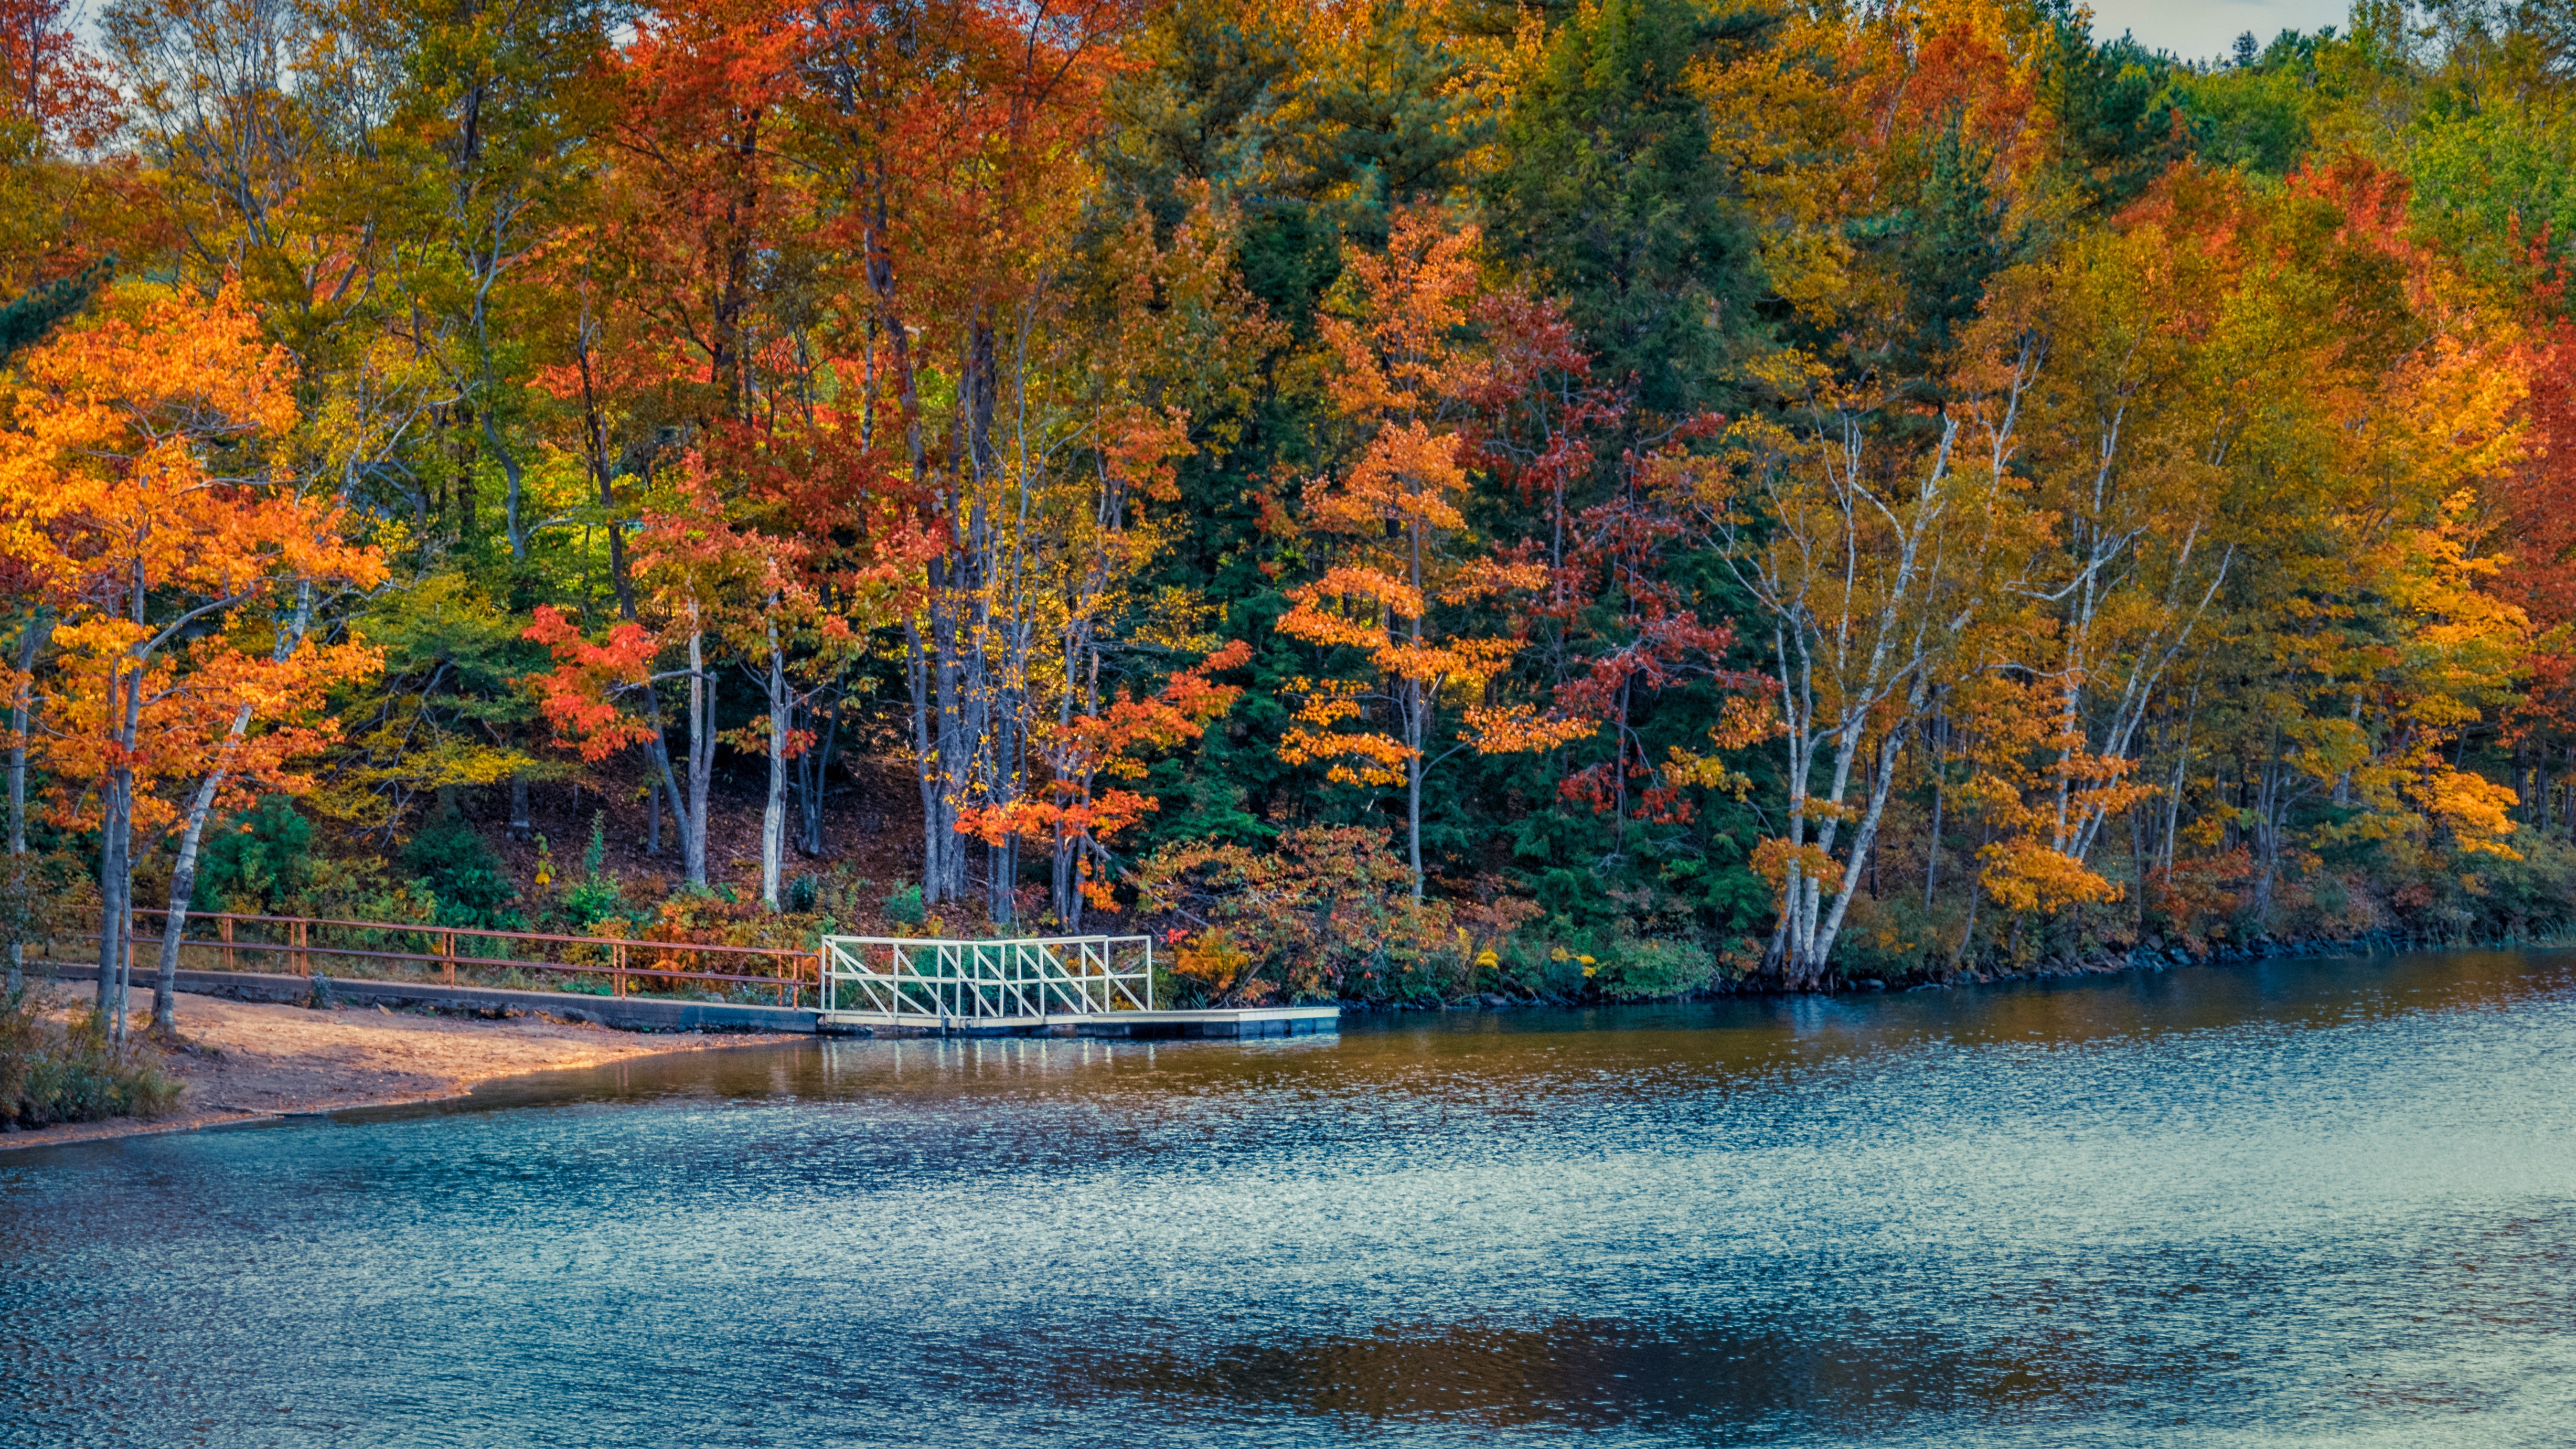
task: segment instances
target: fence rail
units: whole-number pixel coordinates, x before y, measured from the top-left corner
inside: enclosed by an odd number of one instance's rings
[[[458,985],[458,968],[546,972],[564,976],[604,978],[610,995],[621,998],[671,982],[774,989],[780,1005],[802,1006],[804,988],[819,981],[819,956],[802,950],[595,937],[405,923],[189,912],[182,923],[181,960],[213,961],[217,970],[245,969],[244,962],[282,963],[285,974],[312,976],[314,959],[413,964],[430,968],[444,985]],[[159,952],[163,937],[138,932],[134,939],[136,977],[147,975],[144,951]],[[503,943],[500,955],[478,954],[475,943]],[[168,918],[167,909],[136,908],[137,917]],[[341,942],[315,938],[316,927],[344,936]],[[594,954],[598,960],[530,959]],[[733,971],[690,969],[706,964],[735,966]],[[408,940],[421,945],[419,950],[397,949]],[[95,946],[98,936],[80,937]]]
[[[1153,1010],[1152,940],[1144,936],[1085,936],[986,941],[825,936],[819,954],[819,1010],[941,1025],[950,1021]]]

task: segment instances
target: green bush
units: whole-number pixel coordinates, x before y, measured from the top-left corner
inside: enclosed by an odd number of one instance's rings
[[[1617,926],[1548,933],[1532,931],[1516,934],[1498,948],[1493,977],[1496,987],[1512,994],[1567,999],[1592,997],[1612,1001],[1634,1001],[1683,996],[1710,987],[1718,975],[1716,954],[1697,942],[1677,938],[1641,937]]]
[[[125,1116],[150,1117],[164,1115],[175,1106],[184,1087],[162,1069],[152,1048],[139,1042],[110,1046],[103,1021],[91,1014],[67,1029],[43,1018],[31,993],[23,988],[0,1001],[0,1119],[31,1127]]]
[[[576,929],[588,929],[604,919],[626,915],[629,909],[624,897],[622,883],[613,875],[579,880],[564,891],[560,899],[561,912]]]
[[[1705,947],[1687,940],[1620,936],[1605,945],[1594,981],[1599,993],[1616,1001],[1678,997],[1707,987],[1715,975],[1715,956]]]
[[[2576,922],[2576,847],[2561,837],[2525,825],[2508,840],[2518,859],[2485,853],[2459,857],[2454,906],[2472,921],[2471,933],[2477,936],[2522,938],[2557,935]]]
[[[924,923],[927,913],[922,889],[918,884],[905,886],[884,900],[884,913],[889,920],[908,926],[916,926]]]
[[[401,858],[402,867],[439,901],[438,921],[443,925],[500,926],[502,909],[517,895],[485,841],[460,815],[450,812],[431,819],[408,843]]]
[[[604,873],[605,841],[604,812],[595,813],[590,840],[583,857],[583,876],[565,887],[559,898],[558,912],[576,931],[586,931],[606,919],[626,916],[629,912],[621,881],[612,873]],[[541,851],[545,837],[539,836]]]
[[[304,891],[311,880],[313,823],[296,810],[288,797],[274,794],[210,827],[202,844],[191,900],[194,910],[235,911],[250,914],[285,914],[285,900]]]
[[[1947,960],[1947,947],[1955,945],[1967,926],[1956,907],[1946,902],[1934,912],[1927,912],[1918,898],[1910,894],[1882,900],[1864,893],[1854,895],[1835,945],[1835,974],[1846,981],[1878,980],[1890,983],[1940,973]]]

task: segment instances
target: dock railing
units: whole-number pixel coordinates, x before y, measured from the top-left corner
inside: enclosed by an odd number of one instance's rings
[[[1083,936],[989,940],[824,936],[820,944],[820,1011],[941,1027],[951,1022],[1153,1010],[1152,939],[1145,936]]]
[[[181,935],[180,965],[185,969],[265,971],[309,977],[318,969],[357,977],[417,970],[424,981],[459,986],[459,969],[486,986],[493,974],[537,975],[558,984],[545,988],[616,997],[689,991],[772,996],[779,1006],[803,1006],[804,988],[817,973],[817,954],[805,950],[582,936],[437,925],[191,911]],[[136,921],[134,979],[146,982],[157,967],[160,933],[146,934]],[[166,910],[136,908],[137,918],[167,918]],[[85,938],[94,962],[98,936]]]

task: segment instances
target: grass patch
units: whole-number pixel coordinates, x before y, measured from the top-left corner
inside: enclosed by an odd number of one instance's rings
[[[105,1020],[87,1012],[66,1026],[47,1019],[30,991],[23,987],[0,1002],[0,1120],[35,1127],[124,1116],[147,1118],[165,1115],[177,1105],[183,1085],[164,1071],[154,1048],[137,1040],[118,1048],[108,1043]]]

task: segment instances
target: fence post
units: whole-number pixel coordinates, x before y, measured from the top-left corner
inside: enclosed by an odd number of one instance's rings
[[[621,942],[612,946],[612,993],[617,998],[623,999],[627,993],[627,947]]]
[[[308,940],[306,923],[300,919],[290,923],[290,939],[291,957],[296,974],[310,977],[309,955],[306,950]]]
[[[440,945],[440,954],[443,958],[443,974],[444,984],[451,987],[456,986],[456,971],[455,956],[456,938],[453,930],[443,933]]]
[[[219,934],[222,945],[220,956],[223,970],[229,972],[235,970],[234,933],[234,921],[229,913],[218,917]]]

